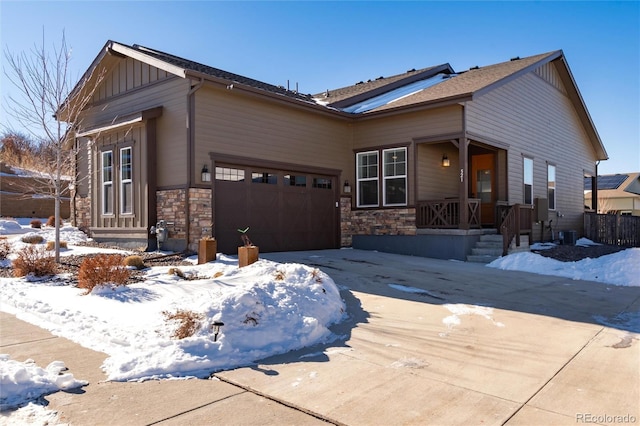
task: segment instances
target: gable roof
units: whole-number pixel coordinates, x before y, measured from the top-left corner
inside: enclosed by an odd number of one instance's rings
[[[606,160],[608,156],[577,87],[561,50],[554,51],[482,67],[475,67],[467,71],[456,74],[449,63],[407,72],[386,78],[382,77],[326,92],[312,96],[209,66],[160,51],[135,44],[131,46],[109,40],[89,68],[72,93],[76,91],[106,55],[130,57],[152,65],[183,78],[205,79],[228,85],[234,84],[268,95],[276,95],[291,101],[303,103],[310,107],[346,116],[370,116],[410,108],[430,107],[470,101],[479,96],[529,72],[547,63],[554,61],[561,79],[589,138],[598,160]],[[387,98],[356,108],[348,108],[386,94]],[[411,87],[422,80],[425,84]],[[395,99],[392,91],[398,91]],[[402,88],[412,89],[403,92]]]

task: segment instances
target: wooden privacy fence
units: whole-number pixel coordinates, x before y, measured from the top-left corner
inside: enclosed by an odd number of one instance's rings
[[[595,242],[606,244],[617,245],[627,247],[640,247],[640,217],[636,216],[626,216],[610,214],[598,214],[594,212],[585,212],[584,217],[584,227],[585,237]]]

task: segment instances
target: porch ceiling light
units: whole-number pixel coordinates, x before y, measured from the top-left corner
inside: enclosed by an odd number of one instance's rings
[[[450,162],[446,154],[443,154],[442,159],[442,166],[444,167],[448,167],[450,166]]]
[[[201,178],[202,182],[210,182],[211,180],[211,174],[208,169],[207,165],[205,164],[202,169],[201,174]]]

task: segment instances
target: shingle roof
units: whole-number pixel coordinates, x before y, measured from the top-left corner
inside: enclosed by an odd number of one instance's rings
[[[453,73],[453,70],[448,63],[417,70],[413,69],[401,74],[388,77],[379,77],[373,80],[362,81],[353,85],[331,90],[314,95],[313,97],[320,102],[328,105],[332,107],[341,107],[351,105],[360,101],[394,89],[402,85],[408,84],[414,81],[427,78],[441,72]]]
[[[199,73],[259,89],[269,92],[309,102],[313,102],[312,97],[307,94],[302,94],[295,91],[288,90],[281,86],[277,86],[216,68],[150,48],[135,44],[128,47],[155,58],[185,69],[191,71]]]
[[[560,55],[559,51],[551,52],[477,68],[461,73],[443,82],[428,88],[420,92],[397,101],[392,104],[386,105],[375,109],[370,112],[386,110],[414,104],[418,104],[453,98],[472,95],[502,80],[515,75],[533,65],[553,55]]]

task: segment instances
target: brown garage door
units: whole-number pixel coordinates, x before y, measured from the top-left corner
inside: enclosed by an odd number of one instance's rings
[[[326,175],[295,170],[267,168],[264,167],[216,163],[215,168],[214,197],[214,207],[215,235],[218,242],[218,251],[228,254],[235,254],[241,242],[239,229],[250,228],[248,234],[252,242],[259,247],[261,252],[327,249],[338,247],[338,224],[337,189],[338,177],[334,175]]]

